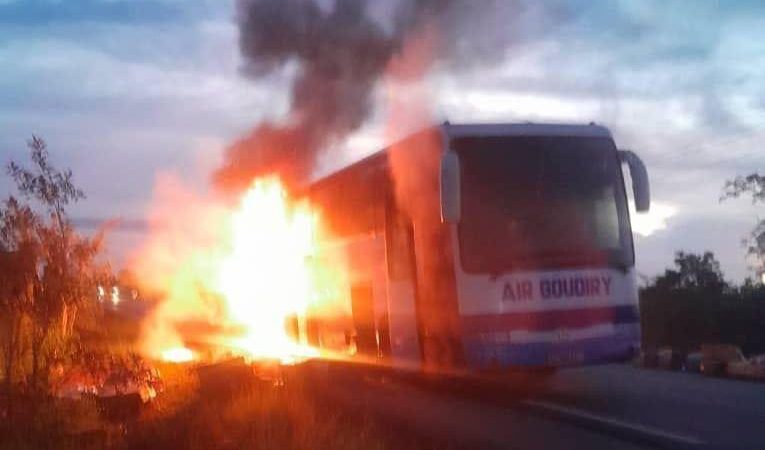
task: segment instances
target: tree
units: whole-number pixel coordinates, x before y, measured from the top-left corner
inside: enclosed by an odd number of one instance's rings
[[[753,203],[765,202],[765,176],[761,175],[757,172],[744,176],[739,176],[725,183],[723,190],[722,200],[733,198],[737,198],[743,195],[751,195]],[[760,220],[755,226],[747,237],[742,241],[745,247],[748,255],[754,260],[754,269],[757,273],[759,277],[765,276],[765,220]]]
[[[675,255],[674,261],[676,269],[666,269],[664,274],[656,278],[654,282],[654,288],[664,291],[668,291],[682,289],[702,292],[712,294],[720,294],[730,287],[725,281],[718,262],[713,253],[708,251],[700,255],[678,251]]]
[[[50,162],[46,144],[41,138],[34,136],[28,143],[32,165],[29,169],[13,161],[8,164],[7,171],[14,181],[19,192],[28,200],[36,201],[47,214],[39,214],[30,206],[11,195],[0,208],[0,251],[3,255],[2,278],[4,288],[0,289],[0,306],[6,314],[4,349],[6,386],[10,389],[15,366],[25,355],[24,340],[28,341],[28,359],[31,371],[25,379],[33,391],[40,392],[44,381],[42,374],[47,372],[47,366],[72,336],[78,311],[94,299],[98,280],[105,275],[104,268],[94,262],[100,247],[101,234],[90,240],[77,234],[68,219],[66,206],[85,198],[84,193],[74,184],[71,170],[58,170]]]
[[[732,180],[728,180],[725,184],[723,198],[736,198],[743,194],[751,194],[753,198],[753,201],[765,201],[765,176],[761,176],[756,172],[746,176],[739,176]]]
[[[720,302],[735,291],[725,282],[719,263],[711,252],[697,254],[678,251],[675,256],[673,268],[666,269],[663,275],[656,277],[651,284],[642,289],[640,294],[641,322],[644,345],[651,347],[666,345],[686,351],[696,348],[704,342],[719,342],[721,325],[719,318]]]
[[[18,201],[11,196],[0,210],[0,326],[3,332],[2,340],[3,370],[7,395],[11,397],[13,378],[18,368],[16,364],[21,358],[25,317],[33,298],[35,265],[38,253],[38,248],[34,231],[38,224],[38,219],[29,207],[20,205]]]

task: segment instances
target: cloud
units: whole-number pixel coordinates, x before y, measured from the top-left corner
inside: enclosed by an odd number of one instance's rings
[[[484,64],[444,65],[428,79],[437,118],[455,121],[505,121],[514,120],[598,122],[610,127],[619,146],[636,150],[648,165],[656,207],[653,235],[636,237],[639,271],[655,274],[671,263],[674,250],[715,250],[730,278],[741,279],[747,273],[740,241],[755,220],[758,210],[747,201],[717,202],[725,179],[765,166],[765,156],[759,147],[765,136],[765,96],[761,75],[765,70],[765,5],[756,1],[725,2],[705,1],[557,1],[544,2],[518,1],[499,2],[486,23],[473,29],[487,36],[477,48]],[[201,185],[207,182],[199,165],[212,168],[220,154],[225,144],[244,133],[262,117],[279,117],[288,107],[289,68],[253,83],[241,77],[232,2],[208,0],[68,0],[55,2],[40,0],[0,1],[0,119],[2,160],[22,157],[24,140],[34,131],[46,137],[59,160],[70,166],[92,196],[82,207],[84,216],[141,214],[148,200],[154,172],[177,169]],[[345,146],[357,158],[382,146],[382,112],[376,111],[373,120]],[[393,8],[375,1],[375,14],[383,19]],[[337,167],[336,152],[322,158],[325,168]],[[661,205],[677,208],[671,217]]]
[[[215,11],[213,0],[197,0],[187,1],[169,0],[14,0],[2,0],[0,4],[0,23],[28,26],[46,26],[64,23],[96,22],[105,23],[150,23],[157,24],[177,19],[179,17],[187,17]]]
[[[90,0],[47,1],[43,0],[20,0],[0,3],[0,23],[7,23],[37,26],[60,22],[88,21],[151,22],[161,21],[171,17],[173,10],[165,4],[154,1],[113,2]]]
[[[76,178],[90,195],[88,200],[77,207],[75,212],[86,216],[141,215],[149,196],[155,170],[180,169],[198,184],[206,184],[207,178],[192,170],[196,164],[212,164],[210,158],[197,158],[200,151],[217,154],[226,142],[245,130],[261,115],[279,113],[281,103],[287,103],[280,92],[278,79],[254,85],[238,76],[239,57],[236,47],[236,29],[228,19],[191,19],[180,17],[159,26],[143,23],[107,23],[96,21],[75,24],[59,23],[32,33],[22,26],[0,27],[0,65],[7,69],[0,72],[0,126],[4,131],[0,137],[0,162],[25,158],[25,142],[34,132],[48,139],[55,162],[73,167]],[[11,187],[3,177],[2,192],[10,191]]]
[[[632,229],[633,233],[646,237],[651,235],[658,231],[666,229],[668,220],[677,214],[677,207],[657,201],[652,201],[651,207],[648,212],[637,212],[634,207],[634,203],[630,202],[630,214]]]
[[[638,151],[648,165],[654,197],[660,199],[648,216],[635,216],[637,231],[648,235],[637,239],[639,269],[646,273],[657,273],[670,263],[674,250],[714,250],[734,279],[741,279],[747,272],[740,240],[754,223],[757,208],[743,203],[718,202],[723,183],[728,178],[763,167],[765,156],[759,145],[765,137],[765,112],[762,107],[761,73],[765,70],[765,25],[763,6],[752,1],[721,5],[716,2],[586,2],[566,3],[552,6],[559,18],[554,29],[530,30],[522,45],[513,48],[492,67],[455,71],[454,67],[432,79],[438,117],[455,121],[496,121],[513,120],[599,122],[612,129],[618,146]]]
[[[528,26],[538,21],[520,21],[525,28],[513,31],[518,39],[506,48],[495,48],[495,63],[482,66],[446,66],[428,79],[437,119],[458,122],[516,121],[597,122],[609,126],[619,147],[634,149],[648,164],[656,208],[646,216],[635,216],[637,232],[649,235],[636,238],[639,270],[648,274],[657,273],[671,263],[674,250],[715,250],[732,279],[742,279],[747,272],[740,240],[754,223],[759,208],[745,202],[718,202],[724,180],[763,167],[765,154],[759,150],[765,134],[765,112],[760,74],[765,70],[765,8],[758,2],[721,3],[717,2],[550,2],[527,4],[524,14],[548,18],[540,27]],[[372,137],[381,135],[382,119],[379,115],[375,126],[368,127],[362,134]],[[371,138],[356,137],[356,142],[374,151]],[[502,22],[507,9],[497,13],[494,20]],[[349,151],[359,157],[367,152]]]

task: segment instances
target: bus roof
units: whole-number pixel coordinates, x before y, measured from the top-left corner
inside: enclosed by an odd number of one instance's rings
[[[451,124],[447,122],[442,125],[449,138],[462,137],[481,137],[504,136],[564,136],[587,137],[611,137],[611,133],[607,128],[593,123],[587,124],[561,124],[539,123],[507,123],[485,124]]]
[[[307,183],[311,185],[320,184],[357,167],[369,167],[373,166],[382,167],[387,164],[386,151],[398,143],[403,142],[420,133],[439,128],[445,132],[450,138],[474,137],[513,136],[560,136],[583,137],[595,137],[612,138],[611,132],[605,127],[594,123],[581,124],[531,123],[533,122],[515,123],[459,124],[452,124],[448,122],[440,124],[411,133],[397,141],[357,161],[335,171],[324,175]]]

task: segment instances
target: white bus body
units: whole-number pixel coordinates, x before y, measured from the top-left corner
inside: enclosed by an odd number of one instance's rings
[[[396,366],[470,372],[525,367],[552,367],[620,361],[631,358],[639,346],[640,334],[634,254],[622,168],[624,162],[630,167],[636,204],[643,211],[649,206],[647,176],[640,160],[633,153],[618,151],[607,128],[595,125],[504,124],[490,125],[442,125],[419,133],[311,185],[308,194],[335,238],[322,244],[315,263],[339,266],[346,281],[332,301],[345,307],[333,309],[334,318],[319,314],[308,319],[309,341],[324,348]]]

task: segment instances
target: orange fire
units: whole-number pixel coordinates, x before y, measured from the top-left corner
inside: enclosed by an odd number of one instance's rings
[[[309,266],[312,249],[313,216],[306,205],[289,206],[287,197],[279,181],[274,178],[255,182],[243,198],[238,211],[233,214],[231,225],[231,241],[229,250],[221,262],[216,279],[216,287],[223,296],[229,319],[245,329],[244,335],[229,344],[255,357],[284,360],[312,354],[307,347],[298,343],[288,333],[286,323],[294,318],[303,320],[313,291],[311,270]]]
[[[190,349],[183,347],[172,347],[174,348],[169,348],[161,352],[161,359],[168,362],[177,363],[183,363],[192,361],[195,359],[194,354]]]
[[[153,357],[173,362],[184,362],[199,358],[199,353],[190,349],[189,341],[253,359],[271,359],[287,363],[314,355],[316,351],[305,343],[305,316],[317,290],[312,266],[313,240],[316,218],[308,204],[291,201],[278,178],[256,179],[233,209],[221,208],[219,202],[196,199],[175,187],[164,204],[157,210],[165,221],[133,264],[139,276],[161,291],[163,300],[144,327],[142,343],[144,352]],[[205,332],[188,332],[188,323],[205,324]]]

